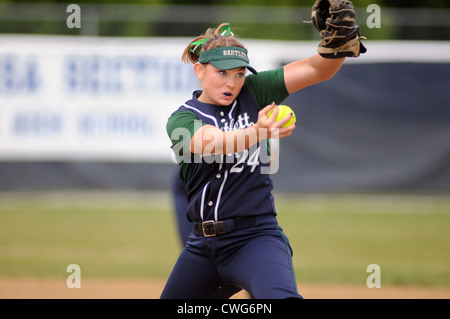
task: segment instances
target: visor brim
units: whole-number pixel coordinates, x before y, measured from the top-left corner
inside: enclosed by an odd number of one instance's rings
[[[223,70],[229,70],[243,67],[248,69],[248,70],[254,74],[258,74],[258,72],[246,62],[239,59],[227,59],[225,60],[208,61],[210,63],[217,68]]]

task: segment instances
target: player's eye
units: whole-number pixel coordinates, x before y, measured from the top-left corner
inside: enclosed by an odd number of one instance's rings
[[[223,76],[226,76],[227,74],[228,73],[224,70],[219,70],[218,73]]]

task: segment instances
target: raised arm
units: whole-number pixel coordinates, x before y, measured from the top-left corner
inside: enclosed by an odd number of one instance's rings
[[[284,75],[285,83],[288,93],[290,94],[308,86],[330,79],[337,73],[346,58],[334,59],[328,59],[324,58],[318,54],[312,56],[312,57],[296,61],[284,66]]]
[[[347,0],[316,0],[312,8],[311,21],[320,34],[321,41],[318,47],[318,54],[306,59],[300,60],[284,66],[286,88],[290,94],[308,86],[330,79],[340,69],[345,57],[358,57],[361,53],[365,53],[366,49],[360,41],[360,27],[356,24],[355,11],[352,2]]]

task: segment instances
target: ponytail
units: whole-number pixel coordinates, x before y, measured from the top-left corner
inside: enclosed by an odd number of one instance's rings
[[[228,23],[223,23],[216,28],[208,28],[204,34],[196,38],[184,49],[181,60],[187,64],[191,63],[193,64],[197,62],[201,53],[207,50],[219,47],[226,46],[236,46],[244,48],[244,46],[235,38],[233,33],[232,33]]]

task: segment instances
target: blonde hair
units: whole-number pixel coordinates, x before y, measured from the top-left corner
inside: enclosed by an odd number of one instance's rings
[[[234,36],[226,35],[220,35],[221,28],[230,24],[228,23],[223,23],[216,28],[208,28],[204,34],[198,37],[191,41],[184,51],[181,58],[183,62],[193,64],[197,62],[201,53],[207,50],[212,49],[219,47],[226,46],[235,46],[245,48],[243,44],[238,41]],[[190,51],[191,46],[194,42],[205,39],[208,39],[203,45],[200,51],[197,53]]]

